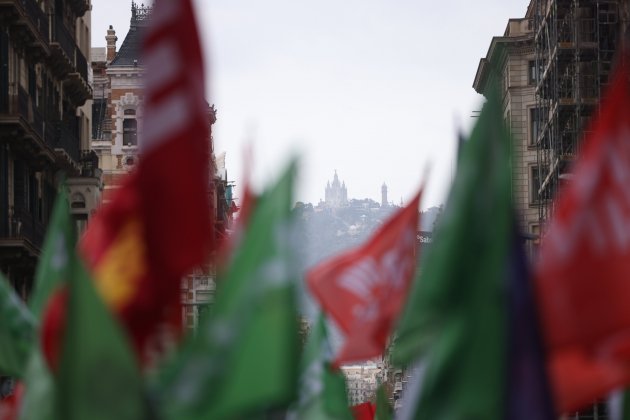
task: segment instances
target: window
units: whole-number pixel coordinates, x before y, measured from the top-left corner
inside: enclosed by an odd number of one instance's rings
[[[502,82],[502,97],[506,95],[508,92],[510,83],[509,82],[510,75],[509,72],[509,67],[506,67]]]
[[[123,120],[123,146],[137,146],[137,123],[136,119],[127,118]]]
[[[125,109],[124,111],[124,115],[127,116],[134,116],[136,115],[136,111],[133,109]]]
[[[539,108],[530,108],[529,113],[529,128],[530,134],[529,132],[530,145],[536,145],[539,132],[541,127],[541,123],[545,113],[539,111]]]
[[[531,85],[536,84],[538,77],[538,73],[536,67],[536,61],[531,59],[528,63],[528,83]]]
[[[74,193],[72,197],[71,204],[71,208],[75,209],[79,209],[86,208],[86,200],[85,198],[82,194],[78,193]]]

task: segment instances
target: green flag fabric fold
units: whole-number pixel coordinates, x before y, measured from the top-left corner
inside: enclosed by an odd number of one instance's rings
[[[28,305],[36,318],[40,320],[50,297],[55,290],[66,283],[70,274],[71,265],[70,263],[71,255],[74,251],[71,244],[74,239],[74,224],[71,216],[69,202],[65,186],[62,186],[55,202],[46,235],[40,258],[36,269],[34,289]]]
[[[377,390],[375,420],[393,420],[393,410],[389,402],[384,386],[380,385]]]
[[[24,375],[29,355],[33,346],[35,335],[35,319],[31,313],[19,297],[5,278],[0,273],[0,373],[6,375],[21,377]]]
[[[57,373],[52,374],[44,360],[40,339],[33,345],[24,380],[25,390],[19,416],[20,420],[103,419],[132,420],[144,418],[145,408],[142,382],[137,362],[124,333],[98,295],[82,263],[76,255],[76,235],[65,191],[62,187],[56,201],[40,262],[37,269],[35,289],[30,306],[43,325],[51,297],[64,286],[68,288],[68,296],[63,334],[57,341],[53,340],[48,346],[61,342],[61,362]],[[58,299],[55,304],[64,303],[64,299]]]
[[[301,420],[342,419],[352,420],[353,416],[349,408],[344,374],[339,369],[335,369],[331,366],[332,352],[328,337],[325,315],[320,314],[311,332],[304,350],[300,367],[300,395],[297,403],[291,412],[290,419]]]
[[[51,254],[65,256],[69,265],[67,314],[62,346],[60,367],[56,377],[58,419],[77,420],[86,419],[97,420],[101,419],[132,420],[145,418],[146,404],[138,361],[123,330],[98,294],[83,263],[76,254],[76,237],[73,229],[68,242],[57,241],[52,244],[57,248]]]
[[[510,158],[509,151],[510,137],[503,122],[500,103],[496,94],[491,94],[469,139],[463,144],[457,174],[443,215],[434,235],[434,241],[427,252],[419,279],[415,283],[398,326],[396,343],[393,352],[394,363],[407,366],[419,358],[425,358],[427,366],[418,407],[424,419],[498,419],[503,417],[505,396],[503,386],[506,378],[507,308],[504,296],[506,286],[503,281],[511,245],[511,231],[512,227]]]
[[[219,284],[219,288],[213,308],[201,322],[197,333],[189,339],[170,365],[166,366],[158,381],[157,392],[164,418],[183,420],[199,419],[252,418],[269,410],[286,407],[292,402],[296,394],[299,344],[295,295],[295,286],[298,276],[292,238],[292,216],[290,211],[296,164],[292,164],[275,186],[261,196],[257,202],[238,248]]]

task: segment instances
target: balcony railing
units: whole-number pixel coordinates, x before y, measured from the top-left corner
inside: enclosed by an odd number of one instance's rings
[[[80,152],[81,157],[79,163],[81,170],[81,177],[87,177],[100,178],[102,174],[102,170],[98,166],[99,162],[97,154],[91,150],[84,150]]]
[[[61,149],[67,153],[69,157],[78,163],[80,155],[80,143],[75,131],[70,128],[69,125],[62,122],[56,122],[57,127],[54,145],[55,150]]]
[[[17,103],[17,107],[14,107],[11,113],[16,115],[16,113],[27,121],[31,120],[29,111],[30,107],[29,101],[29,97],[26,91],[21,87],[18,88]]]
[[[17,208],[12,212],[13,214],[9,218],[8,228],[2,236],[2,239],[24,239],[30,241],[36,248],[40,249],[42,245],[45,232],[45,227],[37,218],[34,214],[32,214],[25,209]]]
[[[75,62],[76,68],[78,72],[86,83],[88,83],[88,65],[87,61],[85,57],[79,48],[75,48],[75,54],[76,60]]]
[[[44,115],[41,110],[34,104],[26,91],[20,86],[17,91],[17,95],[8,95],[7,102],[8,106],[0,112],[8,116],[17,117],[27,123],[29,127],[37,136],[41,140],[50,147],[54,147],[55,135],[53,125]]]
[[[47,41],[49,38],[49,23],[47,15],[42,11],[40,7],[35,0],[20,0],[19,3],[23,8],[27,15],[32,21],[42,39]]]
[[[59,44],[61,48],[64,52],[69,60],[74,63],[76,44],[74,38],[71,36],[70,32],[66,29],[62,19],[58,17],[51,17],[52,22],[53,26],[52,37],[51,41]]]

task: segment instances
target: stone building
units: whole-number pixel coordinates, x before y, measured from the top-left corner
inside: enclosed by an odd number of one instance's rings
[[[591,119],[599,110],[599,101],[606,88],[621,46],[628,46],[630,34],[630,0],[531,0],[530,5],[534,15],[535,49],[536,66],[539,70],[536,82],[538,115],[536,145],[538,155],[539,181],[538,200],[540,204],[539,215],[543,228],[541,232],[544,236],[544,224],[552,217],[556,195],[563,182],[571,177],[572,164],[580,153],[580,144]]]
[[[144,69],[140,52],[142,34],[147,25],[151,10],[150,6],[140,6],[133,2],[131,4],[132,13],[129,30],[118,51],[115,43],[118,39],[114,28],[110,25],[105,37],[107,43],[105,48],[93,48],[92,68],[94,76],[94,98],[93,107],[94,123],[92,131],[92,147],[99,157],[99,164],[103,171],[104,193],[103,201],[109,201],[112,191],[119,186],[122,177],[132,169],[137,162],[138,156],[138,138],[142,133],[143,91],[143,79]]]
[[[0,271],[9,281],[22,299],[28,300],[33,286],[34,274],[61,181],[65,180],[71,202],[72,212],[81,229],[99,201],[100,190],[100,175],[95,155],[90,152],[91,102],[90,72],[88,67],[91,37],[90,0],[0,0]],[[13,391],[13,381],[0,373],[0,399]]]
[[[14,286],[24,300],[30,295],[36,263],[61,179],[66,178],[71,197],[76,198],[77,217],[82,219],[99,193],[98,173],[89,150],[89,134],[91,123],[91,110],[88,60],[91,33],[90,0],[1,0],[0,5],[0,134],[0,269]]]
[[[371,401],[375,401],[375,397],[378,385],[381,381],[381,370],[376,363],[367,363],[363,364],[342,366],[341,369],[346,379],[348,398],[348,403],[352,406]]]
[[[535,235],[539,235],[539,201],[538,192],[540,182],[537,159],[536,141],[538,130],[536,92],[536,66],[534,46],[534,24],[533,7],[529,6],[524,18],[510,19],[503,35],[492,38],[486,57],[481,59],[474,80],[473,87],[479,93],[485,95],[494,82],[499,85],[503,109],[503,118],[512,135],[512,197],[522,231]],[[534,249],[538,241],[530,241],[530,250]]]
[[[627,43],[630,18],[630,0],[530,0],[524,18],[510,19],[503,37],[493,37],[486,57],[481,59],[473,85],[477,93],[486,94],[491,83],[498,82],[501,91],[505,121],[512,133],[513,198],[522,228],[530,239],[530,254],[534,255],[540,238],[544,236],[544,225],[550,218],[558,189],[570,175],[571,165],[579,152],[579,145],[590,120],[598,108],[599,99],[606,86],[618,50],[623,42]]]

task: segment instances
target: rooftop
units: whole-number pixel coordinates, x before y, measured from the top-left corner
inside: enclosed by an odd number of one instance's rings
[[[111,63],[109,67],[132,66],[141,64],[141,48],[142,36],[146,27],[152,10],[152,6],[139,5],[132,0],[132,13],[129,32],[127,34],[115,58]]]

